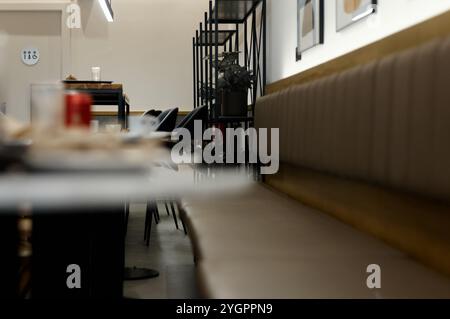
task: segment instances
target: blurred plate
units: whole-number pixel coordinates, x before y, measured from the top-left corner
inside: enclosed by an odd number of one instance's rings
[[[53,151],[51,152],[35,152],[25,159],[25,163],[28,169],[34,172],[57,173],[100,173],[111,174],[134,173],[141,172],[149,170],[149,163],[145,162],[141,155],[131,154],[125,151]]]
[[[136,143],[143,140],[156,140],[154,141],[162,140],[166,140],[171,138],[172,137],[172,133],[168,132],[152,132],[148,134],[143,135],[138,133],[132,132],[128,132],[121,135],[121,140],[125,143]]]

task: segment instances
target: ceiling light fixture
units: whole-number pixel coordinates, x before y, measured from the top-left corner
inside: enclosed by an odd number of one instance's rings
[[[112,9],[111,0],[99,0],[100,5],[106,18],[108,22],[113,22],[114,20],[114,13]]]

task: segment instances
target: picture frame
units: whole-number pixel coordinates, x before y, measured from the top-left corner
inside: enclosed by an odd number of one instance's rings
[[[378,0],[336,0],[336,31],[338,32],[359,21],[377,12]]]
[[[302,53],[320,44],[324,44],[324,0],[297,0],[297,38],[296,59],[297,61],[301,60]]]

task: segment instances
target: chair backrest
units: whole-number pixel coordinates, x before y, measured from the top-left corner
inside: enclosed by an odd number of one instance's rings
[[[142,115],[143,117],[147,116],[151,116],[156,118],[163,112],[161,111],[152,109],[147,111]]]
[[[200,120],[201,120],[203,124],[203,128],[205,127],[208,116],[207,108],[206,106],[202,106],[202,107],[197,108],[192,111],[181,121],[177,127],[177,129],[182,128],[188,129],[191,134],[191,136],[194,136],[194,125],[195,121]]]
[[[155,131],[158,132],[172,132],[175,128],[178,115],[178,108],[175,108],[164,111],[158,117],[159,123]]]

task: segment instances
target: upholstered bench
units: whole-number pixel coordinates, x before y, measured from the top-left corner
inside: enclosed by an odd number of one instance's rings
[[[184,201],[182,217],[186,222],[193,244],[198,267],[199,286],[203,295],[212,298],[420,298],[433,298],[450,297],[450,280],[410,259],[406,254],[317,210],[304,205],[262,184],[256,184],[242,193],[219,198],[192,198]],[[367,276],[366,269],[370,264],[379,264],[382,270],[382,288],[378,290],[369,290],[366,285]]]
[[[200,286],[205,297],[226,298],[450,298],[450,88],[450,39],[440,40],[337,74],[261,98],[256,105],[256,128],[280,128],[280,152],[281,168],[279,174],[266,176],[263,183],[256,183],[247,190],[219,198],[188,198],[183,200],[182,217],[187,226],[194,248]],[[369,289],[367,267],[373,264],[381,266],[381,289]]]

